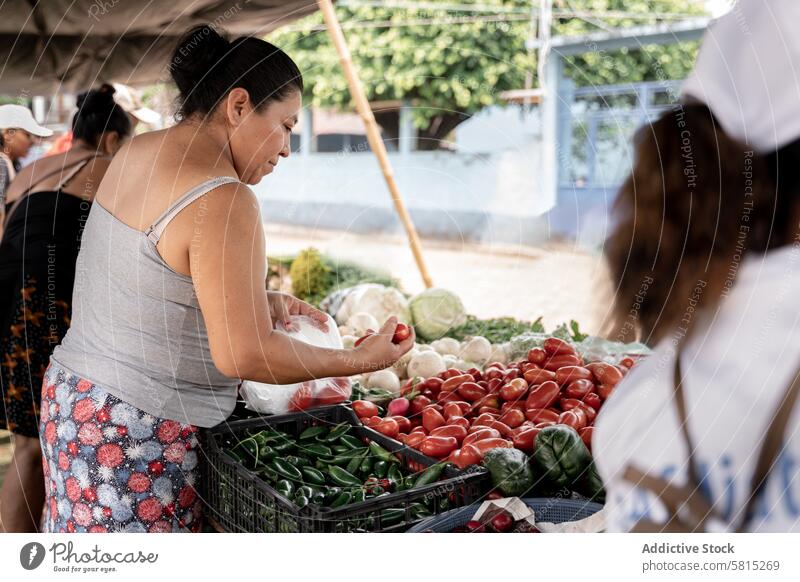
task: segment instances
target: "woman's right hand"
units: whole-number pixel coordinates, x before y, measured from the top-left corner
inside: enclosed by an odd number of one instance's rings
[[[408,338],[397,344],[393,343],[392,340],[398,321],[393,315],[384,324],[377,333],[370,335],[360,343],[358,347],[353,348],[355,359],[364,372],[372,372],[387,368],[396,362],[414,346],[416,337],[413,326],[409,326],[411,334]]]

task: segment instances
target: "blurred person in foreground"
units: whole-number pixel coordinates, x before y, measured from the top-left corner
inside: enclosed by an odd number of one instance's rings
[[[114,154],[132,131],[128,116],[113,100],[113,87],[106,85],[82,95],[71,126],[75,137],[73,146],[67,153],[41,158],[21,170],[8,188],[6,226],[0,245],[0,390],[2,394],[0,426],[13,432],[13,459],[0,490],[0,523],[4,531],[25,532],[37,531],[44,501],[43,470],[38,430],[42,379],[52,350],[61,340],[69,326],[77,255],[83,228],[95,194]],[[62,401],[61,414],[68,409],[69,404]]]
[[[800,388],[800,311],[796,303],[800,292],[800,40],[794,26],[800,19],[800,4],[793,0],[746,0],[711,26],[700,50],[695,69],[684,84],[682,103],[638,132],[633,171],[621,190],[615,207],[617,226],[604,249],[617,286],[616,311],[623,319],[642,296],[637,323],[643,340],[656,345],[653,354],[634,368],[602,408],[592,443],[597,465],[607,489],[608,530],[672,532],[705,531],[800,532],[800,406],[794,405]],[[642,282],[652,280],[642,294]]]

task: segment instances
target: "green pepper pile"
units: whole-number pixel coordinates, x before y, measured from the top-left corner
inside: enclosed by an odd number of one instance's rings
[[[298,436],[294,437],[272,428],[267,428],[245,438],[226,450],[229,455],[266,481],[279,493],[301,508],[311,504],[332,509],[401,491],[421,487],[439,480],[446,463],[437,463],[418,473],[409,473],[402,465],[397,457],[374,441],[366,444],[352,434],[353,428],[348,422],[332,426],[313,426],[306,429]],[[405,508],[383,510],[381,517],[382,526],[387,527],[403,520],[407,514]],[[413,503],[409,509],[411,518],[415,520],[430,515],[431,511],[424,503]]]

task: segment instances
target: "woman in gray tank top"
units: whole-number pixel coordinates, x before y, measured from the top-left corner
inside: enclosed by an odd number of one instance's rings
[[[414,336],[397,345],[390,342],[396,321],[390,317],[379,333],[352,350],[321,349],[291,338],[277,325],[293,314],[306,314],[325,327],[325,315],[291,296],[266,291],[266,250],[258,201],[247,185],[256,184],[289,154],[290,135],[301,106],[302,78],[297,66],[286,54],[263,40],[246,36],[229,41],[207,24],[189,31],[176,47],[169,69],[180,93],[179,124],[166,130],[137,136],[117,154],[101,184],[85,228],[77,264],[71,329],[53,354],[43,386],[40,434],[45,461],[46,531],[198,531],[200,523],[198,492],[198,429],[217,425],[232,413],[240,378],[283,385],[318,378],[347,376],[390,366],[412,347]]]

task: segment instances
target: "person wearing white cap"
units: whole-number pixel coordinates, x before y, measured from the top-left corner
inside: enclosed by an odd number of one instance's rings
[[[796,304],[800,291],[800,68],[800,39],[795,30],[800,18],[800,4],[794,0],[743,0],[710,27],[701,46],[695,70],[684,83],[682,103],[637,133],[633,171],[621,189],[615,208],[617,224],[604,249],[617,289],[615,315],[655,348],[651,355],[634,366],[603,404],[596,422],[592,447],[597,469],[605,484],[608,531],[652,531],[787,532],[800,530],[800,406],[794,404],[800,390],[800,313]]]
[[[18,161],[26,156],[34,142],[32,136],[43,137],[48,137],[52,135],[52,130],[43,127],[36,122],[30,110],[23,106],[12,104],[0,105],[0,220],[2,217],[2,207],[5,203],[5,193],[9,184],[19,170]]]

